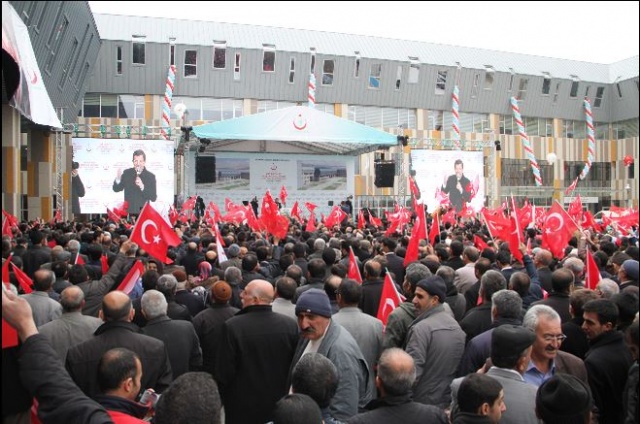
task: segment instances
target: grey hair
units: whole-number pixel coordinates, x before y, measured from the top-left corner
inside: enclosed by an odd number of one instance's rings
[[[80,242],[74,239],[71,239],[67,244],[67,249],[72,253],[74,253],[79,252],[80,248]]]
[[[573,272],[578,274],[582,273],[585,267],[585,266],[584,262],[580,259],[578,258],[570,257],[565,260],[563,267],[569,269]]]
[[[619,293],[620,289],[617,283],[610,278],[603,279],[597,284],[596,289],[601,291],[602,295],[602,298],[609,299],[614,295]]]
[[[382,382],[385,389],[390,395],[398,395],[406,393],[410,391],[416,379],[416,371],[415,364],[412,357],[402,349],[398,348],[390,348],[383,351],[378,362],[378,376]],[[399,361],[410,361],[411,367],[401,366],[397,365]]]
[[[551,320],[560,322],[561,318],[559,314],[552,308],[546,305],[534,305],[527,311],[524,317],[523,322],[523,327],[527,328],[535,332],[537,327],[539,323],[540,316],[544,316]]]
[[[522,306],[523,302],[522,299],[518,293],[512,290],[503,289],[496,292],[492,295],[492,307],[496,309],[498,316],[502,318],[512,318],[519,319],[522,313]]]
[[[317,238],[314,242],[314,250],[318,251],[322,251],[326,247],[326,243],[324,239],[320,238]]]
[[[146,291],[143,295],[141,299],[141,307],[145,317],[149,320],[166,315],[167,311],[167,302],[165,296],[160,292],[156,290],[151,289]]]
[[[174,294],[177,289],[177,279],[171,274],[164,274],[158,278],[157,285],[156,283],[156,288],[163,293],[167,293]]]
[[[483,299],[490,299],[492,295],[496,292],[507,288],[507,283],[506,279],[502,273],[498,271],[494,270],[489,270],[483,274],[481,278],[481,288]]]
[[[412,263],[407,266],[405,274],[405,279],[414,287],[419,281],[428,277],[432,276],[432,274],[428,267],[422,264],[418,263]]]
[[[224,276],[224,280],[228,282],[231,285],[238,285],[242,280],[242,271],[238,268],[233,266],[229,266],[225,271]]]

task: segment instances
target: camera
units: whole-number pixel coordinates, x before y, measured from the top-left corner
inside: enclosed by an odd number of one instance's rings
[[[156,393],[153,389],[149,388],[144,391],[140,399],[139,403],[140,403],[149,407],[155,409],[157,403],[160,397],[160,394]]]
[[[79,163],[75,161],[73,161],[72,164],[72,170],[80,169],[79,168]]]

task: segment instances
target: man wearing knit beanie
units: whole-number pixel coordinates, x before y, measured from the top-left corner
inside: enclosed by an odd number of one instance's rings
[[[316,352],[325,356],[336,366],[340,379],[338,387],[329,407],[332,417],[341,421],[345,421],[357,413],[359,408],[363,408],[371,399],[375,390],[369,379],[370,370],[364,357],[356,342],[347,330],[331,320],[331,305],[328,297],[323,290],[312,288],[302,293],[296,302],[296,314],[301,336],[291,365],[289,376],[301,357],[307,353]]]

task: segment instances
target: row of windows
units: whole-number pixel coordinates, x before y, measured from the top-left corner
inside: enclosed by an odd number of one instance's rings
[[[535,182],[528,159],[517,159],[501,158],[501,165],[502,172],[501,183],[504,186],[533,186]],[[607,162],[593,162],[589,172],[583,181],[582,179],[579,187],[586,188],[607,188],[611,186],[612,174],[612,164]],[[566,188],[581,174],[585,162],[569,161],[565,161],[563,177]],[[555,180],[554,175],[553,164],[539,163],[541,175],[543,182],[549,182]]]
[[[88,93],[85,97],[80,116],[89,117],[132,119],[145,119],[145,96]],[[348,111],[348,119],[366,125],[377,128],[390,128],[417,129],[415,109],[350,105]],[[236,118],[243,116],[243,101],[238,99],[203,98],[198,97],[173,97],[173,104],[184,103],[188,111],[188,120],[216,121]],[[460,113],[459,124],[461,133],[484,133],[491,130],[488,114],[476,113]],[[553,119],[547,118],[523,117],[526,132],[528,136],[553,137]],[[638,119],[632,119],[611,124],[613,140],[639,136]],[[429,110],[428,130],[450,130],[453,118],[451,111]],[[558,137],[583,139],[587,137],[585,121],[563,120],[562,132]],[[265,100],[258,100],[257,105],[257,113],[294,106],[300,103]],[[514,135],[519,133],[512,115],[500,115],[500,134]],[[609,139],[609,124],[595,122],[595,139]],[[330,114],[334,113],[334,104],[316,104],[316,109]],[[172,109],[171,120],[179,118]],[[157,97],[157,101],[163,100]]]
[[[417,57],[409,57],[409,65],[408,74],[405,78],[406,65],[396,65],[395,90],[403,89],[404,83],[415,84],[419,82],[420,65]],[[480,87],[485,90],[489,90],[493,88],[495,69],[491,66],[486,64],[484,72],[484,81],[480,83],[481,73],[474,74],[471,96],[477,97]],[[212,69],[227,69],[227,52],[226,41],[214,41]],[[134,36],[132,43],[132,63],[137,66],[146,64],[144,36]],[[187,77],[197,78],[197,50],[184,50],[183,75]],[[319,82],[323,86],[333,86],[335,71],[335,61],[331,59],[323,59],[322,72]],[[275,46],[266,44],[263,47],[263,55],[262,72],[275,72],[276,56]],[[368,89],[380,89],[383,83],[382,78],[382,63],[372,63],[369,68]],[[434,94],[442,95],[446,92],[447,82],[450,76],[447,70],[437,71]],[[526,100],[529,79],[522,77],[518,80],[517,97],[520,101]],[[288,82],[294,84],[296,71],[296,57],[289,57]],[[597,108],[601,107],[604,97],[604,86],[599,86],[596,90],[593,106]],[[551,95],[552,78],[546,72],[542,88],[542,95]],[[355,52],[353,75],[356,79],[360,77],[361,71],[361,60],[359,52]],[[122,46],[117,46],[116,53],[116,74],[122,74]],[[234,63],[234,79],[239,80],[240,76],[241,55],[236,51]],[[578,80],[574,80],[571,85],[570,98],[577,98],[580,84]],[[171,40],[170,45],[170,52],[171,64],[175,66],[175,40]],[[558,81],[555,85],[552,101],[557,102],[562,82]],[[316,66],[315,49],[311,49],[311,73],[316,73]],[[509,92],[514,91],[516,74],[512,73],[508,87]],[[583,97],[589,97],[591,86],[587,85]],[[620,98],[622,98],[621,84],[617,83],[617,90]]]

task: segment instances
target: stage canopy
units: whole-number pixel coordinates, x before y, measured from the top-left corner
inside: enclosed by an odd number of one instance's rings
[[[281,109],[193,127],[192,132],[197,138],[210,140],[212,148],[226,147],[242,141],[271,142],[278,142],[304,148],[313,153],[320,154],[356,154],[378,148],[388,147],[398,143],[398,136],[304,106],[295,106],[289,108]],[[255,151],[259,151],[257,142]]]

